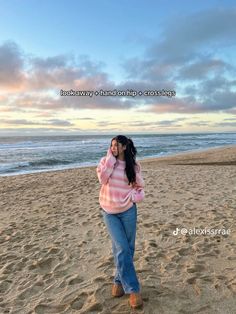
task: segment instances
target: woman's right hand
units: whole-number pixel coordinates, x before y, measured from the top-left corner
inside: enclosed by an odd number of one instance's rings
[[[107,151],[107,156],[111,156],[111,155],[115,157],[117,157],[112,151],[110,146]]]
[[[110,147],[109,147],[107,151],[106,160],[107,163],[114,165],[117,159],[116,158],[113,154]]]
[[[112,154],[113,156],[110,146],[107,151],[107,157],[110,157]]]

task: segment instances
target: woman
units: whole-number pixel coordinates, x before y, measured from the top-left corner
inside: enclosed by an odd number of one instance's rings
[[[144,182],[142,177],[140,164],[135,161],[137,151],[132,140],[122,135],[118,135],[111,140],[111,145],[107,152],[107,155],[101,159],[97,169],[98,179],[102,186],[100,191],[99,200],[102,211],[103,218],[112,241],[112,248],[116,270],[112,287],[112,295],[115,297],[120,297],[125,294],[130,294],[129,303],[132,308],[142,307],[143,303],[140,291],[140,285],[136,273],[133,261],[135,247],[135,243],[137,216],[137,208],[136,203],[144,200]]]

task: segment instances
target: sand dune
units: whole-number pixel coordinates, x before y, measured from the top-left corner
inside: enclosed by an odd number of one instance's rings
[[[110,240],[101,215],[98,198],[100,188],[94,167],[27,175],[0,177],[0,313],[98,313],[105,314],[146,313],[160,314],[221,313],[236,313],[236,234],[235,230],[236,212],[236,147],[226,147],[195,153],[179,154],[175,156],[141,161],[146,188],[146,197],[144,202],[138,204],[138,223],[135,258],[135,266],[140,280],[144,304],[144,309],[133,311],[129,308],[127,295],[117,299],[111,298],[111,287],[114,269]],[[230,229],[230,234],[205,235],[173,234],[176,228],[192,229],[197,228]]]

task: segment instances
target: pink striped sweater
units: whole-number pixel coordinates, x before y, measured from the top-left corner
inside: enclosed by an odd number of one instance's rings
[[[101,187],[99,197],[99,201],[100,205],[106,212],[114,214],[123,212],[132,207],[133,203],[141,202],[145,198],[144,187],[144,181],[142,177],[140,164],[136,161],[137,165],[135,166],[136,176],[136,184],[130,185],[128,183],[128,179],[125,172],[125,166],[126,162],[118,159],[113,155],[110,148],[109,148],[106,156],[101,159],[99,164],[96,169],[98,178],[102,186]]]

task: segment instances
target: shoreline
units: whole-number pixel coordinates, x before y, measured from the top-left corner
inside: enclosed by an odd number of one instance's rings
[[[231,162],[234,164],[236,161],[236,154],[235,156],[236,149],[236,145],[226,145],[224,146],[220,146],[208,148],[182,152],[167,156],[142,160],[143,163],[151,162],[164,163],[172,164],[176,165],[178,164],[172,162],[176,161],[180,162],[184,161],[185,162],[193,160],[191,159],[197,160],[201,160],[202,162],[197,163],[200,165],[207,164],[206,161],[204,163],[203,160],[211,160],[213,163],[213,160],[217,163],[218,160],[220,163],[225,162]],[[228,154],[224,157],[220,155],[224,151]],[[187,166],[188,165],[194,165],[191,163],[186,163]],[[184,165],[186,165],[184,163],[181,163],[177,165]],[[225,160],[223,162],[222,159],[224,159]]]
[[[226,145],[222,146],[218,146],[207,148],[203,148],[181,152],[164,156],[154,157],[146,157],[143,159],[137,159],[137,161],[141,163],[154,162],[166,162],[170,161],[174,159],[178,159],[183,157],[185,159],[191,155],[193,155],[197,156],[197,154],[216,152],[223,149],[228,149],[232,148],[232,149],[236,148],[236,145]],[[21,176],[38,174],[45,173],[53,173],[67,171],[78,169],[95,168],[98,166],[96,165],[89,165],[87,166],[81,166],[69,168],[52,170],[36,170],[32,172],[28,173],[10,174],[0,174],[0,178],[3,177],[16,177]],[[235,165],[236,163],[236,159],[231,162],[225,163],[225,165]],[[215,163],[209,163],[209,165],[213,164]],[[194,164],[198,166],[198,163]],[[203,163],[199,163],[200,166]],[[217,163],[214,164],[217,165]]]

